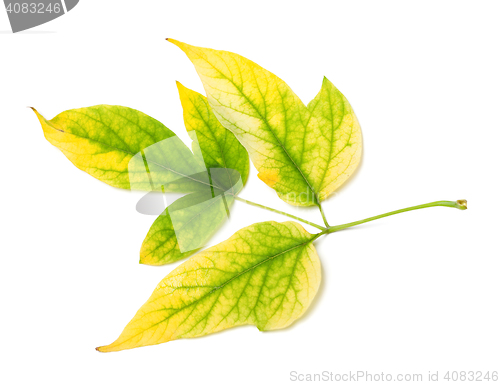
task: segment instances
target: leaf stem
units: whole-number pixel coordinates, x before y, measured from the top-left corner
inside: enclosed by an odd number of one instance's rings
[[[410,207],[367,218],[362,220],[357,221],[335,226],[330,226],[326,231],[326,233],[331,233],[335,232],[351,227],[375,220],[385,217],[409,211],[421,209],[431,207],[435,207],[439,206],[456,208],[462,210],[467,210],[467,200],[459,200],[457,201],[438,201]],[[322,236],[325,232],[323,231],[321,234]]]
[[[331,226],[329,225],[324,212],[320,202],[317,203],[317,204],[321,213],[324,223],[327,229],[328,228]]]
[[[324,231],[325,233],[328,229],[324,227],[308,221],[304,219],[285,212],[274,209],[254,202],[241,198],[237,196],[234,196],[234,199],[245,203],[254,206],[283,215],[287,216],[294,219],[298,220],[309,225]]]

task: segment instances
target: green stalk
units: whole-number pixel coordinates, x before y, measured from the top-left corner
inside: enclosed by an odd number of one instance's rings
[[[322,204],[318,202],[317,204],[321,213],[325,226],[328,228],[330,227],[326,218],[325,214],[321,205]]]
[[[319,234],[331,233],[335,232],[351,227],[375,220],[385,217],[409,211],[421,209],[431,207],[435,207],[439,206],[456,208],[462,210],[467,210],[467,200],[459,200],[457,201],[438,201],[415,206],[410,207],[394,211],[357,221],[335,226],[331,226],[325,231]]]
[[[298,220],[309,225],[324,231],[328,230],[324,227],[308,221],[302,218],[271,208],[251,201],[235,196],[234,195],[234,199],[245,203],[254,206],[270,211],[283,215],[287,216],[294,219]]]

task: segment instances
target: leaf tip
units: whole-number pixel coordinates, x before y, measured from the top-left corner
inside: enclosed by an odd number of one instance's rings
[[[325,76],[323,76],[322,87],[326,87],[330,89],[337,90],[338,92],[338,90],[332,82]]]
[[[186,90],[186,87],[182,85],[183,84],[178,81],[176,81],[176,85],[178,89],[178,90],[180,94],[181,92]]]
[[[186,52],[186,49],[190,46],[186,44],[171,38],[166,38],[166,42],[167,41],[175,45],[181,49],[182,51]]]
[[[109,344],[111,345],[100,346],[95,348],[95,350],[101,353],[106,353],[118,351],[123,349],[114,349],[116,348],[112,345],[114,344]]]
[[[35,109],[37,108],[31,107],[27,107],[29,108],[34,112],[39,120],[42,124],[43,127],[43,121],[45,120],[41,114]]]

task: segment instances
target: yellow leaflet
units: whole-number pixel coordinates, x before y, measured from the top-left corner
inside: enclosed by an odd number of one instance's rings
[[[149,299],[139,310],[116,341],[109,345],[96,348],[103,353],[162,343],[177,339],[197,337],[239,325],[252,324],[263,330],[272,330],[287,327],[306,311],[317,292],[321,279],[320,261],[312,242],[318,236],[310,234],[296,222],[260,222],[240,230],[227,240],[194,256],[175,269],[160,282]]]

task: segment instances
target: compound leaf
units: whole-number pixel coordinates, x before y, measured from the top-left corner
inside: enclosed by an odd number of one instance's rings
[[[307,108],[284,81],[273,74],[249,60],[234,53],[197,47],[169,39],[174,44],[183,50],[194,65],[204,85],[209,103],[222,125],[232,131],[248,151],[262,181],[277,191],[280,198],[293,205],[306,206],[317,204],[347,180],[359,163],[362,144],[359,124],[348,102],[326,78],[318,95]]]
[[[192,257],[170,273],[160,282],[149,299],[139,310],[116,341],[109,345],[96,348],[103,353],[156,344],[182,338],[197,337],[232,327],[249,324],[257,326],[259,330],[272,330],[286,327],[300,317],[306,310],[317,292],[321,279],[320,261],[312,242],[318,236],[310,234],[295,222],[261,222],[240,230],[227,240]]]

